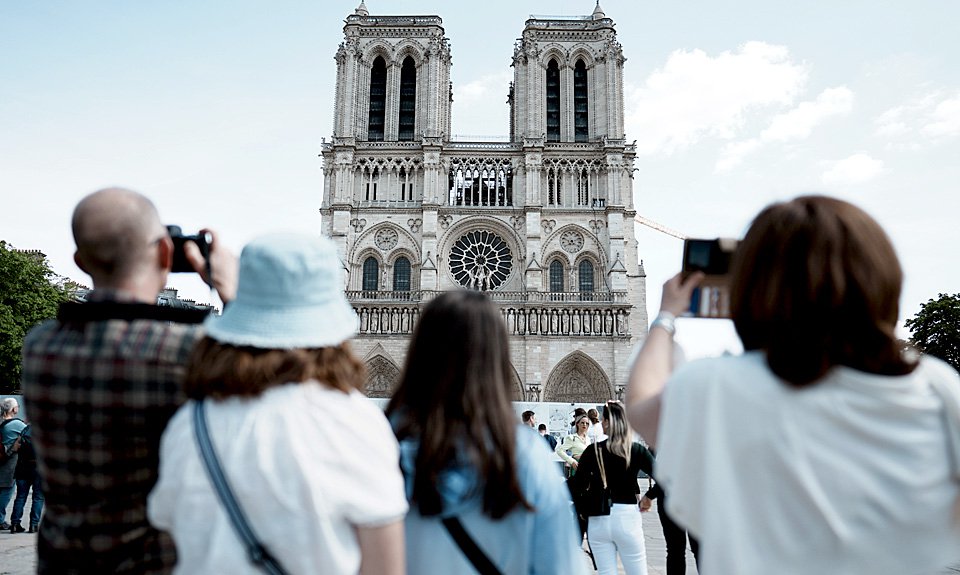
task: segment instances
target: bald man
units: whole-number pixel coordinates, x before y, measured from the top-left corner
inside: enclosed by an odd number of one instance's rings
[[[24,400],[32,419],[33,439],[46,489],[46,505],[38,542],[38,573],[170,573],[177,557],[170,537],[150,527],[146,517],[146,497],[156,481],[160,436],[170,417],[185,399],[180,388],[186,362],[203,318],[155,305],[172,266],[174,244],[151,201],[130,189],[110,188],[88,195],[76,206],[72,221],[76,264],[92,277],[94,288],[84,303],[63,304],[57,319],[37,326],[25,339],[22,370]],[[236,290],[237,258],[217,244],[215,235],[210,251],[212,277],[207,277],[204,259],[196,245],[188,241],[185,251],[189,262],[218,291],[224,303],[232,300]]]

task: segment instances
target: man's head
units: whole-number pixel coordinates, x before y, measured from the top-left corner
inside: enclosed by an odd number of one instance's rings
[[[164,287],[172,262],[173,244],[152,202],[140,194],[121,188],[108,188],[92,193],[79,202],[73,213],[72,228],[77,249],[74,258],[78,266],[93,278],[94,287],[128,290],[144,302],[155,303],[158,292]]]
[[[535,412],[529,410],[522,413],[522,420],[523,424],[531,427],[535,429],[536,425]]]
[[[539,430],[540,435],[546,435],[547,431],[547,427],[546,425],[541,423],[538,427],[538,432]]]
[[[0,419],[5,419],[3,420],[14,418],[19,412],[19,406],[18,402],[15,398],[10,397],[3,399],[0,403]]]

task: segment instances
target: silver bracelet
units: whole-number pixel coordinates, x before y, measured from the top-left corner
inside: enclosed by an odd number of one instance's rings
[[[660,311],[658,315],[650,326],[651,331],[654,328],[659,327],[663,329],[672,337],[675,335],[676,331],[675,320],[676,318],[674,314],[666,311]]]

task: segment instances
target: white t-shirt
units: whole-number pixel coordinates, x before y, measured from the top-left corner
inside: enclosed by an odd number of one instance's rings
[[[681,367],[669,381],[663,399],[655,475],[667,493],[667,512],[700,538],[702,570],[708,575],[827,574],[902,575],[927,572],[960,557],[960,479],[953,464],[960,456],[959,436],[960,426],[946,419],[944,404],[928,383],[933,378],[945,379],[960,396],[960,376],[945,363],[926,357],[912,374],[899,377],[877,376],[842,367],[835,368],[819,383],[804,389],[789,388],[771,373],[762,354],[753,352],[741,356],[696,361]]]
[[[255,534],[291,574],[357,574],[361,556],[354,526],[377,526],[401,520],[407,510],[397,442],[381,410],[358,392],[344,393],[313,382],[271,388],[257,398],[206,402],[210,435],[225,474]],[[162,436],[159,479],[148,499],[148,517],[155,526],[171,533],[179,553],[175,573],[228,573],[232,575],[263,573],[249,562],[242,545],[211,484],[197,447],[192,420],[192,401],[179,409]]]

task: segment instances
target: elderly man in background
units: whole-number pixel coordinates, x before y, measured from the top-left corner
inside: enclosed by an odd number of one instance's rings
[[[171,538],[149,526],[146,516],[146,497],[156,480],[160,436],[172,414],[185,399],[181,387],[186,361],[199,332],[200,317],[185,317],[182,310],[157,307],[158,293],[165,287],[176,249],[153,204],[144,195],[113,187],[89,195],[76,206],[71,223],[76,244],[75,261],[92,278],[94,287],[86,303],[64,303],[57,318],[33,329],[24,342],[22,388],[33,426],[33,439],[46,494],[46,506],[38,543],[38,574],[113,573],[169,573],[177,560]],[[232,299],[236,288],[236,257],[218,246],[213,236],[207,261],[193,241],[183,246],[186,259],[219,293],[224,303]]]

